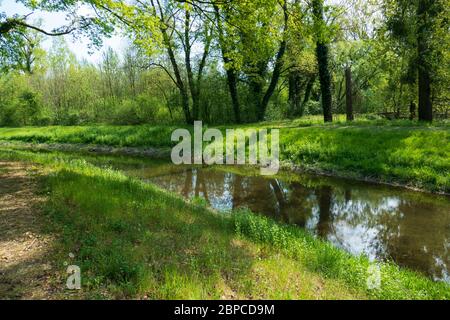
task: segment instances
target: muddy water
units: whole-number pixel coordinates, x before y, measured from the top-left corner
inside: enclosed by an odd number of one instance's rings
[[[356,255],[363,253],[372,259],[391,260],[398,264],[423,273],[438,281],[450,282],[450,197],[427,194],[391,187],[339,179],[289,174],[284,178],[270,179],[257,176],[247,176],[248,170],[245,174],[228,172],[221,168],[195,168],[177,167],[166,164],[135,163],[119,168],[127,173],[153,183],[163,188],[188,198],[201,197],[205,198],[213,208],[226,212],[237,208],[246,207],[253,211],[290,224],[294,224],[311,232]]]

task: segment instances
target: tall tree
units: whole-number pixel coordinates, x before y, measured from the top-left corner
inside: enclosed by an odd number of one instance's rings
[[[224,3],[225,8],[222,13],[218,5],[214,4],[215,19],[218,37],[218,40],[224,66],[226,72],[227,82],[229,93],[231,98],[232,106],[236,123],[241,123],[240,105],[238,93],[238,72],[235,65],[234,61],[232,57],[232,41],[228,40],[225,28],[227,26],[227,17],[229,9]]]
[[[433,121],[433,110],[431,96],[431,75],[430,75],[432,67],[431,58],[431,33],[433,26],[433,16],[436,14],[433,12],[434,0],[419,0],[417,10],[417,55],[418,77],[418,99],[419,103],[418,112],[419,120],[426,121]]]
[[[194,10],[189,5],[185,5],[184,12],[185,10],[184,23],[184,33],[181,41],[183,46],[188,83],[192,101],[192,112],[194,120],[201,120],[200,111],[201,86],[207,61],[210,51],[212,39],[211,29],[208,23],[198,22],[199,16],[193,18],[191,12]],[[203,48],[200,60],[199,60],[196,74],[194,74],[192,59],[192,54],[193,46],[199,38],[203,38]]]
[[[202,12],[200,7],[187,2],[181,4],[182,1],[170,0],[151,0],[147,2],[138,1],[129,3],[115,2],[108,3],[104,8],[107,12],[113,12],[115,17],[124,23],[135,44],[141,48],[152,61],[149,65],[162,68],[173,81],[180,93],[182,110],[187,123],[192,123],[196,120],[200,120],[200,107],[201,85],[212,41],[210,28],[207,22],[201,19],[198,11]],[[200,56],[194,56],[193,51],[194,46],[197,51],[202,51]],[[168,64],[164,61],[167,56]]]
[[[354,120],[353,107],[353,94],[352,77],[352,73],[351,66],[348,66],[345,71],[346,87],[346,111],[347,121],[352,121]]]
[[[242,0],[244,1],[216,2],[216,21],[219,17],[218,29],[222,31],[222,36],[219,35],[224,63],[227,71],[227,79],[234,106],[235,114],[238,110],[237,87],[237,76],[241,82],[248,85],[248,92],[249,106],[254,108],[248,115],[247,120],[257,119],[262,120],[270,100],[274,93],[281,77],[287,44],[287,34],[289,17],[288,10],[288,2],[283,0]]]
[[[282,39],[278,51],[276,55],[275,64],[270,82],[266,92],[263,97],[258,115],[258,120],[263,120],[265,115],[266,110],[270,100],[275,90],[281,76],[283,65],[283,59],[286,51],[287,45],[287,36],[289,17],[287,2],[287,0],[283,0],[282,3],[283,20],[283,24]]]
[[[109,98],[113,100],[117,98],[118,92],[118,87],[117,82],[120,78],[119,73],[119,63],[120,63],[118,54],[111,48],[108,48],[103,54],[103,59],[100,65],[100,69],[104,86],[105,97]]]
[[[316,50],[319,72],[320,83],[322,98],[322,104],[324,119],[325,122],[333,122],[332,109],[332,92],[331,88],[332,84],[331,79],[331,74],[329,68],[329,49],[326,28],[326,23],[324,19],[324,0],[313,0],[312,3],[316,36]]]
[[[436,74],[439,67],[439,57],[445,53],[445,44],[441,43],[444,39],[439,40],[439,35],[443,33],[448,33],[449,24],[449,20],[446,16],[446,9],[448,6],[448,1],[444,0],[417,0],[413,1],[395,0],[391,0],[384,3],[384,12],[386,19],[388,34],[409,59],[403,79],[408,79],[407,83],[413,83],[417,81],[417,91],[419,110],[419,120],[426,121],[433,121],[433,98],[432,93]]]
[[[263,4],[258,2],[246,6],[245,3],[241,5],[241,13],[237,16],[240,20],[241,25],[239,29],[242,43],[245,48],[241,52],[244,65],[244,71],[248,77],[250,89],[255,105],[257,120],[261,121],[264,120],[266,110],[278,84],[283,71],[284,59],[287,47],[287,39],[289,27],[289,22],[288,1],[283,0],[275,2],[267,1]],[[279,27],[275,28],[273,26],[278,19],[280,23]],[[272,34],[274,29],[278,31],[276,34]],[[271,63],[273,67],[271,74],[270,72]]]
[[[288,115],[291,117],[299,117],[303,116],[317,78],[317,67],[315,51],[314,52],[315,42],[312,35],[310,22],[307,18],[308,12],[308,5],[303,5],[300,1],[295,0],[290,11],[290,24],[288,40],[288,46],[285,59],[286,65],[285,67],[288,72],[287,78],[288,82],[288,100],[289,106]]]

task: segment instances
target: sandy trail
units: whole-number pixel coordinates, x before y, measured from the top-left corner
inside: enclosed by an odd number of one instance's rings
[[[53,243],[53,236],[43,233],[44,221],[39,206],[44,199],[36,194],[37,188],[36,181],[30,174],[30,167],[21,163],[0,161],[0,299],[49,299],[53,291],[51,281],[55,273],[48,257]]]

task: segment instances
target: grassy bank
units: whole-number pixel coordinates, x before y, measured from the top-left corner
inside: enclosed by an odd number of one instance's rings
[[[221,298],[238,299],[317,299],[373,298],[384,299],[450,299],[450,286],[440,283],[434,283],[424,277],[389,264],[381,264],[382,285],[379,289],[369,290],[366,285],[369,263],[365,257],[354,257],[293,227],[285,226],[244,211],[236,212],[230,216],[223,216],[213,213],[196,201],[190,204],[175,196],[114,171],[101,169],[62,154],[38,154],[0,149],[0,159],[28,161],[39,164],[42,169],[42,187],[49,200],[44,206],[50,232],[58,235],[54,265],[62,266],[70,251],[76,255],[72,263],[81,266],[84,288],[77,294],[82,298],[118,298],[217,299]],[[66,272],[61,268],[61,278]]]
[[[434,125],[421,125],[407,121],[388,122],[384,121],[360,121],[348,125],[343,122],[330,125],[318,125],[316,118],[245,126],[242,128],[256,128],[267,127],[280,129],[281,155],[282,160],[293,164],[302,169],[347,177],[371,179],[389,183],[395,183],[432,191],[450,193],[450,127],[445,123]],[[143,147],[170,148],[175,144],[169,140],[175,127],[157,126],[91,126],[81,127],[6,128],[0,128],[0,140],[43,143],[97,144],[118,147]]]

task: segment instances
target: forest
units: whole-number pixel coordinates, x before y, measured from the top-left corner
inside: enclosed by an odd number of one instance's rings
[[[346,114],[349,120],[367,115],[371,118],[437,120],[447,118],[449,109],[450,65],[449,5],[447,1],[356,1],[296,1],[263,0],[259,1],[151,1],[126,4],[119,1],[56,1],[21,2],[30,5],[30,10],[43,8],[52,11],[73,10],[81,5],[92,7],[97,16],[81,16],[73,12],[70,23],[55,30],[44,30],[39,27],[42,22],[19,16],[1,16],[0,126],[50,125],[190,123],[198,119],[210,124],[245,123],[267,120],[291,119],[311,115],[323,115],[326,122],[333,121],[333,114]],[[93,51],[100,47],[104,37],[110,36],[115,31],[127,37],[129,44],[121,53],[106,48],[99,63],[80,61],[68,48],[60,34],[71,34],[73,38],[88,37]],[[48,34],[54,37],[51,47],[45,51],[41,44]]]
[[[450,0],[0,0],[0,300],[153,300],[155,311],[170,312],[159,300],[195,300],[205,311],[209,300],[450,300]],[[289,306],[273,303],[277,318]],[[203,318],[215,318],[206,311]]]

